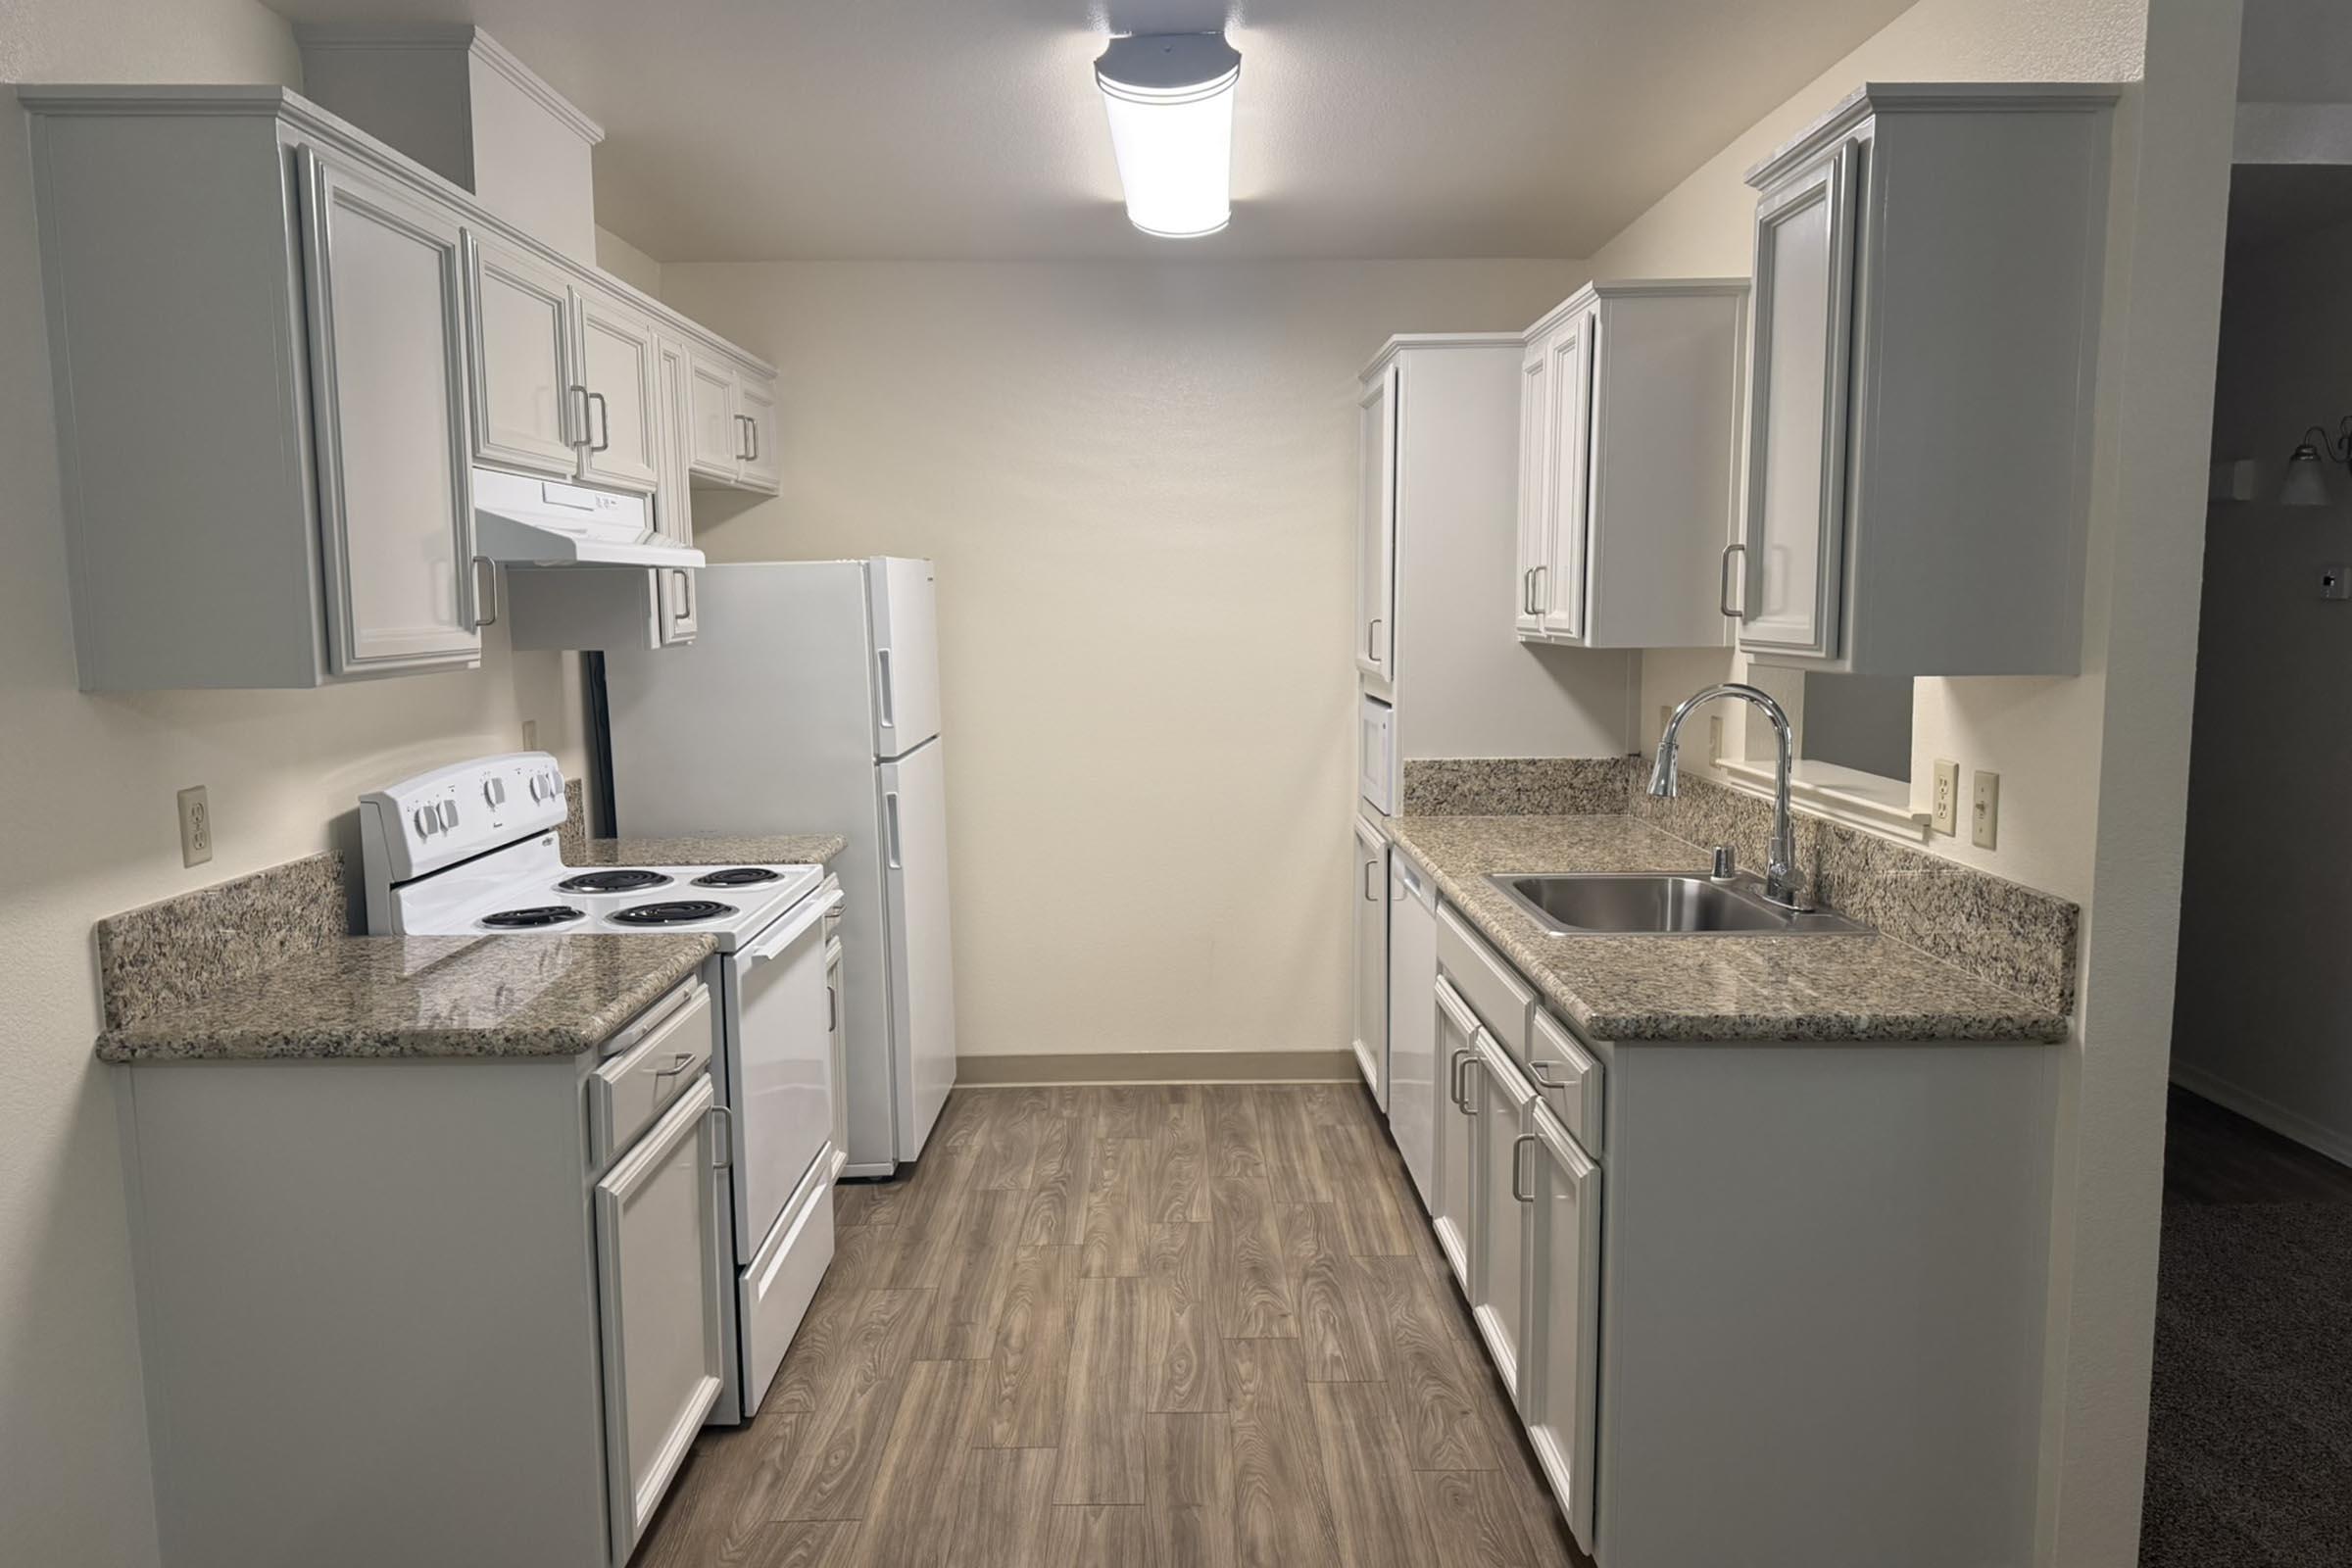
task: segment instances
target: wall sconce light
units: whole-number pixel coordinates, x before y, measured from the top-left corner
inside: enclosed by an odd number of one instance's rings
[[[2306,430],[2303,440],[2290,456],[2278,499],[2280,505],[2292,507],[2325,507],[2330,502],[2325,467],[2328,462],[2343,465],[2352,473],[2352,415],[2342,420],[2337,435],[2331,438],[2323,426],[2315,425]]]

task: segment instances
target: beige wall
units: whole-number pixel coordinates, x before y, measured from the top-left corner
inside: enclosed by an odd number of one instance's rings
[[[1350,863],[1345,805],[1353,798],[1353,509],[1356,373],[1393,331],[1520,327],[1572,290],[1586,273],[1569,263],[665,264],[666,300],[782,365],[784,494],[727,518],[698,497],[698,540],[716,560],[904,553],[939,561],[960,1049],[967,1055],[1047,1052],[1343,1049],[1347,1042],[1348,932],[1332,915]]]
[[[620,236],[599,225],[596,230],[596,265],[657,299],[662,295],[662,264],[644,251]]]
[[[2078,1037],[2064,1049],[2053,1232],[2039,1560],[2072,1568],[2123,1568],[2134,1560],[2144,1442],[2166,1067],[2202,514],[2202,478],[2236,65],[2237,0],[1924,0],[1735,142],[1595,254],[1595,276],[1746,273],[1753,199],[1743,172],[1864,80],[2143,80],[2119,117],[2100,360],[2083,663],[2080,678],[1920,680],[1916,693],[1912,778],[1924,782],[1935,757],[2002,773],[2000,845],[1991,853],[1938,838],[1932,850],[2080,900],[2088,911]],[[1675,651],[1644,657],[1642,716],[1652,730],[1657,707],[1746,665],[1733,655]]]
[[[520,719],[536,718],[541,739],[576,766],[576,681],[560,656],[488,651],[483,670],[292,694],[203,693],[93,697],[75,691],[51,402],[23,115],[12,101],[0,107],[0,792],[11,811],[0,854],[0,1556],[65,1568],[153,1563],[157,1552],[126,1243],[124,1197],[109,1077],[89,1057],[99,1019],[89,928],[99,916],[323,848],[361,790],[411,770],[516,744]],[[38,0],[0,8],[0,80],[294,80],[299,67],[286,24],[249,0]],[[208,785],[218,837],[214,864],[180,868],[172,796],[179,786]]]

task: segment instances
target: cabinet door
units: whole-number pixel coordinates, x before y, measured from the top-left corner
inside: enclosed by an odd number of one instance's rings
[[[1437,971],[1435,917],[1406,857],[1391,852],[1388,1110],[1391,1132],[1426,1208],[1435,1216],[1438,1200],[1434,1167],[1434,1119],[1444,1108],[1446,1060],[1437,1051],[1436,1004],[1432,994]]]
[[[568,479],[576,469],[572,359],[574,336],[569,284],[561,271],[469,230],[470,362],[473,378],[473,456],[482,463]]]
[[[1546,344],[1547,412],[1550,418],[1547,500],[1547,557],[1539,571],[1541,621],[1544,634],[1556,640],[1581,641],[1586,631],[1589,478],[1592,352],[1597,330],[1597,312],[1588,310],[1571,317],[1554,329]]]
[[[1362,1074],[1377,1102],[1386,1110],[1388,1054],[1388,847],[1378,834],[1359,819],[1355,825],[1355,874],[1352,887],[1354,958],[1354,1049]]]
[[[464,234],[453,217],[376,186],[306,146],[297,153],[303,187],[314,426],[330,666],[337,675],[375,673],[477,662],[488,595],[477,593],[473,538],[464,290]]]
[[[1754,373],[1750,411],[1748,489],[1741,539],[1740,640],[1742,647],[1826,658],[1837,656],[1841,605],[1845,488],[1844,480],[1854,261],[1850,223],[1861,146],[1849,141],[1759,200],[1754,271]]]
[[[1545,1109],[1533,1113],[1525,1179],[1534,1197],[1527,1214],[1527,1359],[1519,1401],[1540,1462],[1581,1548],[1592,1550],[1601,1177],[1599,1167]]]
[[[1432,1222],[1442,1250],[1465,1295],[1471,1290],[1471,1252],[1476,1176],[1476,1139],[1482,1084],[1476,1061],[1481,1031],[1470,1008],[1448,981],[1441,977],[1435,981],[1436,1063],[1441,1091],[1432,1131],[1434,1191],[1431,1201]]]
[[[691,515],[689,381],[691,372],[688,350],[681,341],[665,337],[657,338],[658,411],[660,429],[660,479],[655,498],[655,526],[662,536],[684,547],[694,543]]]
[[[595,1187],[594,1200],[605,1399],[607,1479],[613,1560],[625,1563],[720,1392],[724,1375],[721,1307],[721,1242],[717,1213],[711,1084],[705,1075]]]
[[[738,472],[741,484],[774,494],[780,487],[780,467],[775,451],[776,400],[774,379],[743,372],[737,380],[737,403],[744,426],[745,456]]]
[[[615,300],[574,289],[574,311],[578,325],[580,383],[585,389],[579,476],[612,485],[651,491],[659,487],[659,353],[657,336],[650,322]]]
[[[1543,640],[1544,612],[1551,552],[1549,504],[1551,480],[1551,384],[1547,336],[1531,344],[1523,360],[1520,395],[1517,581],[1515,627],[1523,640]]]
[[[1535,1093],[1491,1035],[1481,1031],[1472,1072],[1480,1080],[1474,1168],[1473,1233],[1470,1298],[1474,1316],[1500,1379],[1516,1397],[1521,1390],[1525,1332],[1526,1210],[1534,1199],[1524,1170]]]
[[[732,365],[690,350],[689,382],[689,457],[693,473],[730,484],[737,479],[747,447],[737,402],[737,376]]]
[[[1377,690],[1388,691],[1394,682],[1394,579],[1396,537],[1396,450],[1400,369],[1393,360],[1367,389],[1360,403],[1358,606],[1355,654],[1358,667]]]

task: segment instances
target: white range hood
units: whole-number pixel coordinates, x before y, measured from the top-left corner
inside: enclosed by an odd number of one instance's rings
[[[477,552],[508,565],[592,565],[680,568],[705,565],[704,554],[655,532],[650,499],[634,493],[591,488],[477,467],[472,472]]]

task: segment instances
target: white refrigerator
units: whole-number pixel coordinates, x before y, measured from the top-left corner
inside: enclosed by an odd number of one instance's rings
[[[609,651],[604,659],[608,759],[619,834],[840,833],[849,845],[834,864],[845,894],[841,1004],[847,1044],[848,1175],[884,1176],[918,1156],[956,1077],[934,571],[928,561],[877,557],[869,561],[734,564],[707,566],[700,577],[699,631],[694,644],[656,651]]]

